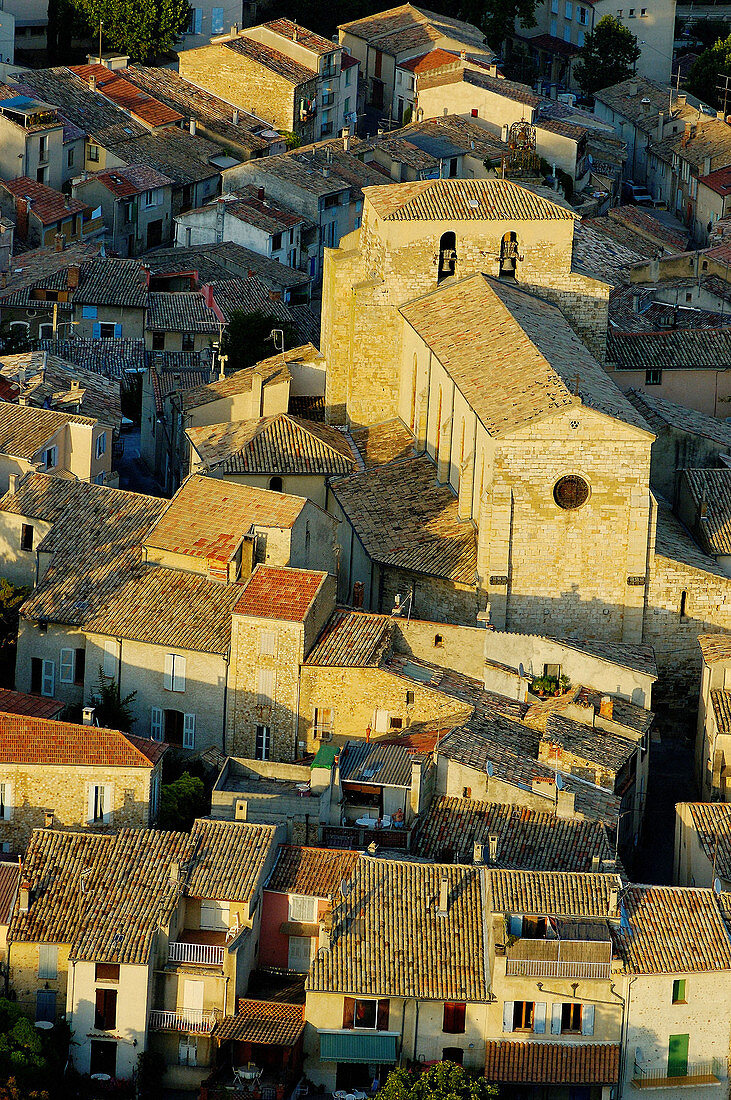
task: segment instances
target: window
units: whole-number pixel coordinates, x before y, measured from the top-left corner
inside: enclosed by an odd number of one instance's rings
[[[640,12],[640,16],[643,17],[647,17],[647,10],[646,8],[642,8]]]
[[[672,1004],[686,1004],[686,979],[678,979],[673,981],[672,996]]]
[[[106,432],[101,432],[96,439],[96,447],[95,451],[97,459],[101,458],[106,452]]]
[[[679,618],[684,619],[686,615],[687,591],[683,590],[681,593],[680,605],[679,610]]]
[[[463,1003],[445,1003],[443,1011],[443,1032],[451,1034],[464,1034],[466,1027],[466,1005]]]
[[[190,8],[190,13],[188,22],[184,32],[186,34],[200,34],[202,31],[202,9],[198,8]]]
[[[406,691],[406,705],[410,706],[414,705],[415,701],[415,691]]]
[[[80,647],[75,650],[74,663],[74,683],[78,685],[83,685],[85,676],[85,649]]]
[[[143,207],[148,208],[155,207],[162,204],[163,196],[162,189],[157,189],[148,190],[144,193],[143,200]]]
[[[47,990],[39,990],[36,995],[36,1009],[35,1018],[36,1022],[42,1022],[55,1023],[56,1017],[56,1001],[57,995],[55,991]]]
[[[75,682],[75,650],[70,648],[62,648],[60,652],[59,671],[59,683],[72,684]]]
[[[565,4],[565,18],[571,21],[573,14],[573,7],[572,3],[568,0]]]
[[[52,660],[37,658],[32,658],[31,671],[31,691],[49,697],[53,696],[55,688],[55,664]]]
[[[112,787],[108,784],[89,784],[88,791],[88,802],[87,823],[91,825],[108,824],[111,820]]]
[[[662,369],[659,368],[646,369],[645,385],[660,385],[662,382]]]
[[[271,747],[271,731],[269,726],[261,725],[257,725],[255,739],[255,759],[260,760],[266,760],[270,759]]]
[[[186,1066],[197,1066],[197,1042],[196,1037],[188,1036],[179,1040],[179,1064]],[[222,9],[213,9],[214,11],[218,10],[222,11]]]
[[[74,163],[74,149],[70,148],[67,153],[67,167],[69,168],[73,167]]]
[[[117,990],[107,989],[96,989],[94,1027],[99,1030],[112,1030],[116,1027],[117,1009]]]
[[[272,477],[269,482],[269,486],[268,487],[270,491],[281,493],[283,490],[283,481],[282,477],[277,475]]]
[[[282,245],[282,233],[280,232],[272,235],[272,252],[277,251],[281,249]]]
[[[36,174],[36,181],[43,184],[47,184],[48,178],[48,166],[42,166],[37,169]]]
[[[553,495],[555,503],[564,510],[574,510],[580,508],[589,498],[589,486],[583,478],[575,475],[567,475],[559,479],[554,486]]]
[[[555,17],[550,20],[550,33],[552,37],[557,37],[557,21]]]
[[[275,682],[274,671],[270,669],[259,669],[257,675],[257,705],[271,707],[274,701],[274,694]]]
[[[290,936],[288,942],[288,969],[300,973],[308,973],[317,942],[314,937],[304,936]]]
[[[183,715],[183,736],[182,743],[184,748],[193,749],[195,746],[195,714],[190,713]]]
[[[53,323],[44,323],[39,325],[38,330],[39,339],[53,339]]]
[[[534,1002],[520,1001],[513,1002],[512,1030],[533,1030],[534,1018]]]
[[[349,1030],[351,1029],[388,1030],[389,1000],[364,1000],[344,997],[343,1029]]]
[[[275,631],[261,630],[259,633],[259,655],[275,656],[276,652],[277,636]]]
[[[20,548],[25,551],[33,551],[33,545],[34,529],[32,525],[26,524],[22,524],[21,531]]]
[[[183,333],[182,336],[181,347],[183,352],[193,352],[195,349],[195,335],[192,333]]]
[[[116,676],[118,660],[117,647],[117,643],[112,640],[108,640],[103,643],[102,673],[105,678],[113,678]]]
[[[159,351],[163,351],[165,347],[165,333],[161,331],[154,331],[152,334],[152,350]]]
[[[55,980],[58,976],[58,946],[42,944],[39,947],[38,976],[38,980]]]
[[[161,708],[155,707],[151,707],[151,718],[150,735],[153,740],[158,741],[163,741],[163,712]]]
[[[442,1060],[454,1063],[461,1066],[463,1063],[464,1052],[462,1048],[454,1047],[445,1047],[442,1052]]]
[[[588,10],[581,6],[578,10],[578,20],[581,25],[584,26],[588,25]]]
[[[173,654],[166,654],[164,661],[164,672],[163,685],[166,690],[176,692],[185,692],[186,688],[186,658]]]
[[[317,739],[329,741],[331,739],[333,730],[333,712],[332,708],[326,707],[319,707],[313,709],[313,736]]]
[[[94,162],[99,162],[99,147],[96,145],[91,143],[87,145],[87,160]]]
[[[558,0],[551,0],[551,8],[550,6],[551,13],[557,15],[558,13]]]
[[[434,640],[434,647],[443,647],[443,636],[439,634],[436,634]]]
[[[580,1033],[581,1029],[581,1013],[582,1006],[578,1003],[563,1003],[561,1007],[562,1008],[561,1021],[561,1033]]]
[[[95,963],[95,981],[102,981],[119,983],[120,975],[120,964],[116,963]]]
[[[0,821],[7,821],[11,820],[13,812],[13,792],[12,783],[8,781],[2,781],[0,784]]]
[[[577,32],[577,44],[579,47],[583,47],[585,40],[585,33],[582,29]]]
[[[440,240],[439,251],[438,282],[455,274],[457,258],[456,249],[456,237],[454,232],[449,231],[442,234]]]
[[[635,9],[631,8],[630,8],[628,13],[628,17],[631,18],[635,18]]]
[[[227,931],[230,924],[230,907],[229,902],[225,901],[205,899],[201,901],[201,908],[200,925],[201,929],[223,931]]]
[[[58,462],[58,450],[57,446],[53,446],[46,449],[43,455],[43,460],[45,470],[50,470],[56,467]]]
[[[121,324],[116,324],[112,322],[101,322],[94,328],[98,328],[98,337],[104,339],[109,339],[118,338],[122,335],[121,331],[122,327]]]
[[[290,895],[288,906],[288,920],[300,923],[315,923],[317,920],[317,898],[298,895]]]
[[[90,1065],[89,1072],[92,1077],[96,1074],[104,1074],[111,1078],[116,1078],[117,1046],[116,1042],[102,1041],[92,1039],[90,1043]]]

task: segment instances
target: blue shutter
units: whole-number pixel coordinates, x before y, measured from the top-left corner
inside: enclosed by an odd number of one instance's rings
[[[538,1002],[534,1004],[534,1024],[533,1031],[537,1034],[544,1034],[546,1030],[546,1002]]]
[[[119,323],[115,325],[115,338],[122,338],[122,325],[123,324]]]
[[[211,30],[212,34],[219,34],[223,33],[224,25],[224,7],[212,7],[211,24]]]
[[[93,338],[100,338],[100,322],[95,322],[93,326]]]
[[[505,1001],[503,1008],[503,1032],[512,1032],[513,1030],[514,1001]]]
[[[582,1009],[582,1034],[592,1036],[594,1031],[594,1023],[595,1007],[592,1003],[588,1005],[584,1005]]]
[[[202,31],[202,9],[196,7],[195,12],[195,33],[199,35]]]

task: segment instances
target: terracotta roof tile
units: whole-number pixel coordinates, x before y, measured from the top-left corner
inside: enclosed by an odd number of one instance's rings
[[[17,199],[29,198],[31,202],[30,210],[46,227],[87,209],[87,205],[81,201],[25,176],[22,176],[9,181],[3,181],[0,185]]]
[[[109,169],[97,173],[89,174],[89,179],[100,182],[113,194],[118,197],[123,198],[142,193],[148,190],[169,187],[172,181],[161,173],[152,168],[141,165],[123,165]]]
[[[339,49],[338,43],[323,37],[311,31],[290,19],[282,17],[267,22],[263,25],[272,31],[291,41],[299,43],[305,48],[320,55],[324,55]]]
[[[714,869],[714,873],[725,879],[731,879],[731,803],[713,803],[693,802],[684,804],[688,810],[700,844],[707,858]]]
[[[199,819],[194,822],[190,840],[196,844],[196,861],[190,874],[187,891],[190,897],[209,899],[249,902],[273,853],[278,826]]]
[[[350,878],[359,858],[358,853],[349,850],[325,849],[284,844],[279,846],[279,852],[276,863],[266,885],[266,889],[281,893],[323,898],[339,896],[340,883]]]
[[[621,1048],[618,1044],[600,1043],[582,1044],[576,1043],[491,1040],[486,1043],[485,1078],[498,1083],[520,1083],[599,1086],[617,1084],[619,1077]]]
[[[177,125],[184,121],[183,115],[132,84],[117,72],[98,64],[70,66],[70,70],[88,85],[94,80],[100,93],[119,107],[127,111],[150,127]]]
[[[240,595],[233,609],[233,613],[255,617],[276,619],[298,623],[303,621],[312,603],[327,577],[327,573],[300,569],[272,567],[258,564],[250,578],[240,591]]]
[[[316,79],[317,73],[314,69],[293,60],[285,54],[267,45],[246,37],[245,32],[240,37],[220,43],[221,48],[230,50],[245,57],[250,61],[260,65],[296,87]]]
[[[223,473],[263,473],[341,476],[352,472],[356,461],[342,432],[328,425],[308,422],[280,413],[275,416],[188,428],[186,434],[207,470],[219,469]]]
[[[45,719],[57,718],[64,709],[66,704],[58,700],[37,695],[19,692],[3,688],[0,692],[0,712],[6,714],[13,714]]]
[[[303,1005],[283,1003],[276,1001],[257,1001],[239,998],[236,1015],[224,1017],[215,1027],[212,1037],[220,1041],[229,1040],[283,1047],[292,1047],[297,1043],[304,1031],[305,1026]]]
[[[634,973],[680,973],[731,970],[731,939],[719,909],[718,899],[712,890],[681,887],[651,886],[630,886],[621,895],[621,924],[612,928],[615,944],[627,971]]]
[[[20,863],[0,862],[0,925],[5,926],[9,924],[11,914],[21,874],[21,868]]]
[[[4,401],[0,405],[0,453],[16,456],[32,461],[55,433],[69,424],[79,424],[93,427],[98,423],[95,419],[77,414],[60,412],[55,410],[16,405]]]
[[[714,717],[719,733],[726,734],[731,733],[731,691],[723,689],[713,689],[710,694]]]
[[[621,888],[621,880],[616,874],[587,874],[556,872],[539,872],[519,870],[492,870],[488,872],[491,896],[491,910],[495,913],[576,917],[587,918],[607,918],[610,911],[610,893]]]
[[[329,620],[306,659],[305,664],[310,666],[355,667],[374,666],[378,664],[385,648],[390,640],[392,619],[388,616],[339,608]]]
[[[698,640],[702,654],[705,663],[711,665],[719,661],[731,661],[731,634],[710,634],[708,635],[699,635]]]
[[[478,220],[519,221],[572,220],[578,217],[572,211],[508,180],[490,180],[484,179],[454,180],[430,180],[411,183],[381,186],[376,189],[366,188],[366,197],[378,216],[389,221],[463,221]]]
[[[130,768],[134,767],[151,768],[154,764],[121,731],[6,713],[0,713],[0,763],[11,764],[83,765]]]

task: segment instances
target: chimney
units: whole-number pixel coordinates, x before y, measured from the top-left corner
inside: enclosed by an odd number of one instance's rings
[[[657,140],[661,142],[663,138],[663,134],[664,122],[665,116],[663,111],[658,112],[657,135]]]
[[[482,864],[484,861],[484,852],[485,844],[478,842],[474,842],[473,847],[473,864],[478,865]]]
[[[556,812],[556,818],[569,819],[574,817],[575,801],[575,793],[561,788],[557,793]]]
[[[685,107],[687,102],[687,96],[685,92],[678,92],[676,96],[675,103],[678,108]]]
[[[708,175],[711,171],[711,156],[705,156],[703,162],[703,176]]]
[[[68,194],[64,195],[64,205],[66,210],[70,209],[70,197]]]
[[[349,128],[344,128],[342,131],[342,135],[343,149],[345,152],[349,152],[350,140],[350,132]]]
[[[440,881],[438,911],[439,915],[446,915],[448,911],[449,885],[449,880],[444,874]]]
[[[11,473],[9,476],[9,483],[8,490],[11,494],[16,492],[20,475],[16,473],[15,474]]]
[[[612,720],[613,716],[613,701],[612,697],[608,695],[601,696],[599,713],[601,717]]]
[[[189,131],[191,135],[196,136],[196,119],[192,117],[189,121]]]
[[[638,93],[638,86],[635,81],[631,81],[628,86],[628,96],[636,96]]]
[[[462,60],[466,60],[466,50],[462,49],[460,52],[460,59]]]
[[[619,890],[615,887],[611,887],[609,897],[608,916],[611,918],[615,918],[619,916]]]
[[[67,270],[67,288],[71,290],[79,288],[80,274],[80,265],[71,265]]]
[[[172,861],[169,866],[169,879],[172,884],[177,884],[180,880],[180,863],[177,861]]]
[[[230,33],[231,37],[236,37],[239,33],[239,25],[235,24],[230,27]]]
[[[16,226],[19,238],[23,240],[27,240],[28,230],[28,217],[30,206],[28,199],[24,198],[16,198]]]
[[[232,114],[232,121],[234,125],[239,125],[239,109],[234,106]]]
[[[7,271],[3,271],[0,275],[0,288],[4,289],[7,287],[8,273]]]
[[[97,78],[95,75],[91,75],[89,81],[89,86],[91,91],[95,92],[97,89]]]
[[[600,868],[600,855],[596,854],[592,856],[592,873],[598,873]]]
[[[19,913],[28,913],[30,904],[30,897],[31,885],[27,878],[23,878],[20,884],[19,891]]]
[[[498,836],[495,834],[490,834],[488,838],[489,848],[489,854],[490,862],[493,863],[497,861],[498,847]]]
[[[86,726],[91,726],[95,725],[95,707],[91,706],[84,706],[82,713],[82,724]]]
[[[293,27],[292,39],[293,43],[298,41],[298,29],[296,23],[295,23]]]
[[[270,288],[268,294],[269,300],[274,302],[281,301],[281,291]]]
[[[46,810],[44,813],[44,828],[49,829],[53,828],[54,820],[54,810]]]
[[[257,190],[257,198],[259,201],[263,201],[265,197],[265,190],[263,186],[259,186]]]
[[[65,238],[62,234],[56,233],[54,239],[54,246],[56,252],[62,252],[64,249],[64,242]]]
[[[263,376],[260,370],[254,370],[252,378],[251,405],[250,416],[253,418],[258,418],[262,415],[263,397]]]

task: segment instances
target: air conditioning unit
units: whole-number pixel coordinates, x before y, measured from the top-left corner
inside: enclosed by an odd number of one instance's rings
[[[235,820],[239,821],[243,821],[247,820],[247,802],[242,799],[237,799],[235,803]]]

